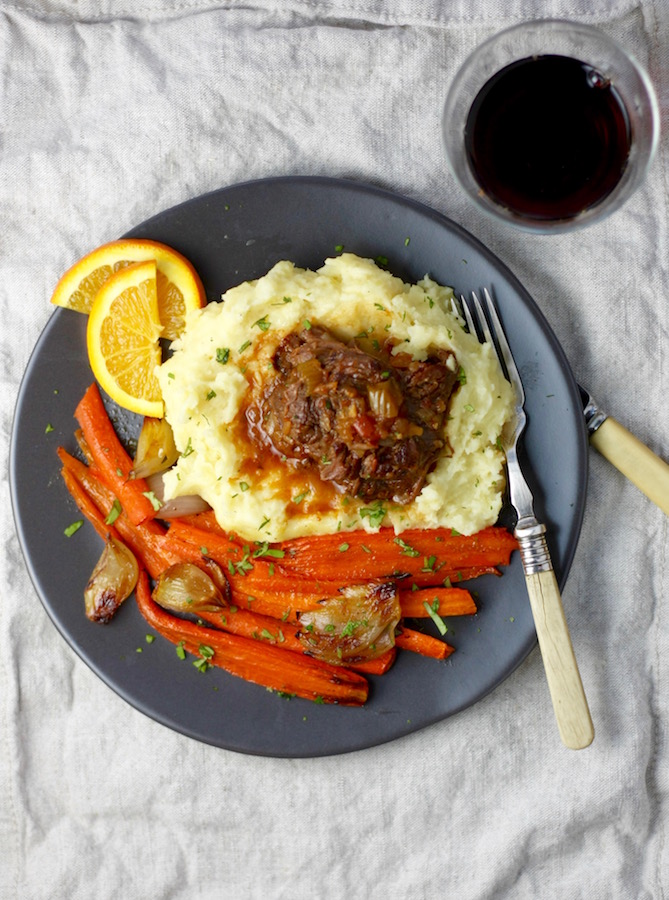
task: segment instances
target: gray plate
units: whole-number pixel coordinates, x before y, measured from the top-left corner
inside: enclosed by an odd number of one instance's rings
[[[92,625],[84,616],[82,590],[101,551],[100,540],[88,524],[68,540],[62,530],[79,515],[60,479],[56,448],[60,443],[73,450],[74,407],[92,380],[85,347],[85,317],[63,310],[55,310],[31,357],[18,397],[11,449],[10,478],[16,524],[29,572],[47,613],[70,646],[116,692],[137,709],[174,730],[207,743],[241,752],[280,757],[307,757],[341,753],[380,744],[437,722],[475,703],[508,676],[535,646],[535,634],[517,553],[502,578],[486,576],[473,583],[481,607],[477,617],[453,619],[449,638],[457,653],[442,663],[401,652],[391,673],[371,680],[370,703],[363,710],[317,705],[297,699],[285,699],[214,669],[204,674],[176,657],[174,646],[161,639],[145,644],[146,626],[131,598],[109,626]],[[540,514],[549,526],[550,543],[560,584],[564,584],[576,547],[582,521],[587,475],[587,441],[576,382],[557,340],[532,299],[505,266],[465,230],[425,206],[369,186],[333,179],[292,177],[257,181],[225,188],[169,209],[135,228],[130,236],[161,240],[185,254],[200,272],[210,301],[238,282],[262,276],[277,261],[288,258],[303,267],[318,268],[339,244],[363,257],[387,256],[392,273],[413,282],[428,274],[460,293],[492,285],[526,387],[529,422],[524,443],[525,464]],[[128,415],[120,422],[130,438],[138,423]]]

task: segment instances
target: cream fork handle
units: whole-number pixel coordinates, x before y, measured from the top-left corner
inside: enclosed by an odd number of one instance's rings
[[[591,436],[590,441],[592,445],[651,500],[669,516],[669,466],[611,416],[608,416]]]
[[[563,742],[569,749],[584,749],[592,743],[594,736],[594,729],[567,625],[558,584],[553,569],[526,574],[527,588],[547,680],[560,735]]]

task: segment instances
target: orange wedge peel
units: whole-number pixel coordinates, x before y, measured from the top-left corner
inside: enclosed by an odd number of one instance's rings
[[[54,305],[84,313],[90,313],[96,294],[107,280],[116,272],[135,263],[154,260],[157,268],[157,296],[160,320],[163,326],[162,338],[173,340],[181,334],[186,314],[193,309],[206,305],[206,295],[201,280],[191,263],[181,254],[167,245],[155,241],[135,239],[123,239],[105,244],[87,254],[70,268],[58,282],[51,298]]]
[[[99,384],[118,405],[142,415],[160,419],[164,413],[161,393],[155,370],[162,360],[160,338],[173,341],[182,334],[187,314],[206,305],[206,294],[200,278],[191,263],[177,251],[162,243],[149,240],[123,239],[105,244],[87,254],[70,268],[58,282],[51,298],[51,304],[88,315],[87,346],[90,365]]]

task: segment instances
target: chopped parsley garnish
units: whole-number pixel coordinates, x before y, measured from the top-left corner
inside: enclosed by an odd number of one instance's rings
[[[403,554],[412,557],[416,557],[420,556],[420,552],[398,537],[397,536],[394,540],[395,543],[399,545],[401,549]]]
[[[448,629],[445,623],[438,612],[438,600],[435,600],[433,604],[431,604],[426,600],[423,604],[430,617],[433,621],[442,636],[447,633]]]
[[[271,324],[268,320],[266,316],[262,317],[253,323],[253,327],[258,327],[262,331],[266,331],[270,328]]]
[[[435,569],[436,560],[436,556],[432,555],[424,558],[424,565],[421,571],[424,572],[433,572]]]
[[[65,528],[64,531],[65,536],[69,538],[81,528],[84,523],[84,519],[79,520],[75,521]]]
[[[193,661],[193,665],[202,673],[206,672],[211,666],[210,660],[214,657],[214,649],[208,645],[200,644],[198,649],[200,654],[200,658]]]
[[[154,510],[157,511],[161,508],[162,502],[158,499],[153,491],[142,492],[143,494],[150,502]]]
[[[361,508],[359,514],[361,518],[368,518],[372,527],[380,526],[386,514],[386,510],[381,500],[376,500],[371,506]]]
[[[266,557],[279,559],[285,557],[285,551],[280,549],[270,547],[269,542],[262,542],[257,544],[257,546],[252,555],[255,558],[262,558]]]
[[[228,569],[231,575],[238,574],[244,575],[253,568],[253,564],[250,561],[250,548],[246,546],[243,548],[244,554],[240,562],[234,563],[231,559],[228,563]]]
[[[112,525],[116,520],[120,514],[122,509],[119,499],[115,499],[111,508],[105,520],[105,524]]]

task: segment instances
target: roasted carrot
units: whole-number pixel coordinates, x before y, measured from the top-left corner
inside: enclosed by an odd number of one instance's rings
[[[284,554],[281,565],[285,570],[298,572],[323,580],[340,580],[343,576],[352,583],[381,578],[408,576],[421,585],[426,583],[426,576],[434,585],[447,577],[452,580],[464,568],[484,566],[491,567],[508,564],[512,552],[517,546],[516,540],[505,528],[492,526],[470,536],[454,534],[448,529],[410,529],[396,536],[392,529],[386,528],[372,534],[360,531],[300,538],[282,542],[280,546]]]
[[[400,603],[404,618],[423,618],[429,615],[424,605],[427,601],[441,617],[476,614],[477,610],[476,604],[470,592],[462,588],[431,587],[415,590],[400,590]]]
[[[288,652],[273,645],[201,626],[173,615],[159,607],[152,599],[147,572],[141,570],[135,594],[139,609],[149,625],[173,643],[199,655],[209,663],[220,667],[232,674],[267,688],[319,702],[358,706],[364,704],[368,695],[368,683],[363,676],[344,667],[334,667],[306,656]]]
[[[439,659],[444,659],[454,652],[454,648],[443,641],[439,639],[415,630],[403,627],[400,633],[396,635],[395,642],[398,648],[414,652],[424,656]]]
[[[95,465],[100,469],[106,482],[112,489],[132,523],[136,525],[155,517],[156,510],[151,500],[148,485],[144,479],[133,479],[132,474],[132,460],[121,443],[105,408],[97,383],[93,382],[75,409],[75,416],[81,427],[82,434]]]

